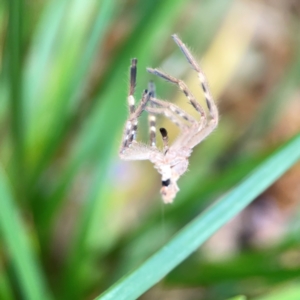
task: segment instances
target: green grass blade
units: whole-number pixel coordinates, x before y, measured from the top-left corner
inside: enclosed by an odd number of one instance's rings
[[[245,296],[241,295],[240,296],[236,296],[232,298],[226,300],[247,300],[247,298]]]
[[[296,300],[300,299],[300,287],[299,282],[295,282],[297,283],[289,284],[288,285],[283,287],[280,289],[273,291],[268,295],[263,296],[253,299],[256,300],[283,300],[281,299],[288,300]]]
[[[185,227],[168,243],[159,251],[151,257],[139,268],[119,281],[100,297],[96,298],[100,300],[117,299],[135,299],[141,295],[160,280],[192,253],[223,225],[236,215],[294,164],[300,159],[300,135],[297,135],[293,140],[287,143],[284,147],[274,154],[257,168],[241,183],[220,200],[210,207]]]
[[[20,219],[18,211],[15,205],[10,187],[8,181],[4,172],[0,168],[0,231],[7,253],[15,272],[16,277],[19,283],[24,299],[36,300],[43,299],[50,299],[50,295],[47,289],[43,274],[30,246],[26,231]]]
[[[8,278],[7,274],[2,270],[2,271],[0,274],[0,299],[11,300],[15,299],[14,298],[13,291]]]
[[[99,4],[97,16],[94,23],[90,36],[83,50],[81,58],[76,69],[76,73],[72,78],[70,84],[69,94],[65,94],[64,98],[71,98],[70,102],[74,106],[74,102],[78,101],[78,95],[85,79],[86,74],[91,66],[91,65],[98,53],[98,49],[102,43],[106,32],[109,26],[112,21],[117,9],[117,3],[114,1],[104,0]],[[53,201],[49,201],[50,203],[45,210],[41,213],[39,217],[42,223],[47,225],[41,227],[47,227],[49,219],[53,216],[52,211],[56,213],[59,207],[60,202],[65,194],[62,196],[60,189],[65,190],[67,185],[70,184],[71,180],[76,173],[76,171],[80,165],[81,159],[81,155],[70,167],[61,180],[58,180],[59,184],[59,188],[58,189],[52,198]],[[37,164],[37,166],[31,179],[31,182],[35,182],[43,167],[47,163],[49,156],[54,153],[51,149],[50,152],[46,153]],[[57,134],[60,130],[55,130],[52,138],[50,139],[52,144],[56,144],[59,137]],[[93,130],[89,128],[92,131],[98,132],[97,130]],[[47,148],[50,149],[50,143]],[[99,128],[95,126],[94,128]]]
[[[98,13],[94,22],[91,26],[91,33],[89,34],[89,29],[86,27],[86,35],[90,35],[90,36],[86,43],[82,39],[75,48],[79,48],[80,57],[72,62],[74,67],[71,68],[71,74],[67,77],[70,77],[65,84],[61,86],[58,95],[61,100],[59,106],[55,111],[56,116],[53,116],[53,128],[52,132],[45,143],[45,149],[48,149],[39,158],[30,180],[33,185],[48,162],[57,146],[64,135],[64,128],[67,128],[66,124],[62,120],[67,119],[70,112],[75,108],[77,108],[78,102],[86,81],[87,74],[98,52],[99,47],[103,41],[106,32],[114,16],[116,6],[115,1],[103,0],[98,6],[99,13]],[[85,9],[91,9],[94,4],[92,0],[90,4],[87,3],[84,5]],[[61,55],[69,55],[67,46]],[[68,30],[72,31],[73,27]]]
[[[143,19],[143,25],[133,37],[135,43],[134,52],[132,49],[132,43],[128,44],[129,48],[121,56],[119,65],[110,81],[105,87],[105,91],[100,91],[100,96],[103,100],[99,101],[92,114],[88,120],[80,134],[75,152],[71,158],[69,166],[72,170],[75,166],[79,166],[84,158],[91,156],[97,151],[97,158],[96,167],[93,176],[94,180],[87,199],[86,207],[78,221],[78,232],[69,257],[69,261],[65,277],[68,282],[65,286],[71,292],[78,288],[78,278],[72,279],[79,275],[78,271],[85,261],[83,255],[92,243],[95,248],[99,246],[99,237],[95,235],[95,229],[99,230],[99,221],[105,212],[103,209],[107,200],[103,195],[106,182],[106,178],[113,147],[115,143],[114,137],[120,129],[124,120],[124,115],[121,110],[115,110],[118,104],[124,102],[124,94],[126,83],[124,80],[124,70],[128,69],[129,58],[132,57],[132,53],[139,58],[139,64],[141,69],[146,66],[147,57],[152,45],[157,41],[161,39],[165,33],[159,29],[165,26],[169,27],[180,12],[180,8],[184,5],[185,1],[177,1],[176,4],[170,0],[161,3],[156,7],[157,11],[149,13],[148,19]],[[46,209],[47,214],[46,219],[52,217],[51,212],[55,213],[57,209],[55,204],[51,209]],[[110,130],[96,131],[92,128],[108,128]],[[90,265],[95,264],[91,260]],[[168,12],[168,18],[165,17]],[[148,86],[145,84],[140,86]],[[70,174],[68,170],[66,174]],[[72,178],[67,178],[68,181]]]
[[[11,135],[13,147],[12,165],[13,165],[14,176],[16,176],[16,182],[20,191],[18,189],[19,195],[23,195],[22,179],[21,181],[20,178],[24,178],[23,165],[24,158],[23,131],[23,114],[22,91],[21,66],[22,46],[22,18],[23,2],[20,0],[9,2],[9,11],[8,34],[8,47],[9,51],[8,56],[9,78],[9,94],[11,131]]]

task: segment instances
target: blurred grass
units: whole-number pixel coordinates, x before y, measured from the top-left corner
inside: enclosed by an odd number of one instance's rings
[[[22,60],[21,53],[23,48],[22,31],[22,16],[21,12],[23,9],[22,1],[16,1],[14,2],[9,2],[9,9],[10,15],[8,25],[8,38],[7,45],[8,49],[7,53],[8,57],[9,83],[10,116],[11,140],[13,152],[12,155],[12,163],[13,165],[12,170],[14,178],[14,183],[16,186],[16,193],[18,193],[18,199],[23,200],[25,186],[22,179],[25,178],[24,165],[24,136],[23,131],[24,125],[23,120],[22,78],[21,80]]]
[[[162,208],[151,171],[145,162],[122,164],[117,160],[117,150],[126,114],[127,73],[130,60],[133,56],[139,59],[138,69],[137,100],[150,78],[145,71],[146,66],[162,66],[183,76],[189,66],[181,64],[180,53],[169,37],[175,31],[191,47],[206,71],[214,96],[222,97],[228,87],[238,85],[233,79],[256,36],[257,25],[268,7],[261,5],[251,7],[247,12],[251,16],[247,24],[243,9],[247,1],[163,1],[142,1],[50,0],[43,2],[20,1],[0,2],[0,34],[1,54],[0,94],[1,186],[1,244],[3,250],[0,254],[0,299],[12,299],[21,296],[28,299],[54,298],[61,299],[89,299],[97,295],[129,270],[138,266],[165,244],[168,239],[192,219],[212,201],[229,190],[265,159],[274,148],[274,144],[264,148],[247,148],[250,143],[266,136],[289,104],[299,85],[299,48],[295,39],[289,63],[280,65],[285,71],[263,97],[263,110],[246,126],[239,126],[235,119],[222,114],[220,127],[191,157],[190,172],[180,180],[181,191],[174,205]],[[156,81],[159,97],[175,101],[183,99],[173,94],[174,88],[164,82]],[[188,75],[186,81],[192,89],[197,89],[194,77]],[[122,177],[124,172],[132,179],[125,188]],[[293,21],[290,32],[297,32],[298,21]],[[209,290],[218,285],[218,280],[212,277]],[[131,167],[139,169],[138,185]],[[236,127],[244,128],[244,135],[236,134]],[[234,274],[235,264],[233,260],[228,266]],[[207,274],[214,270],[214,266],[207,265]],[[185,277],[179,274],[178,283]],[[249,258],[255,266],[256,258]]]
[[[234,297],[227,300],[246,300],[248,299],[244,296],[238,296]]]
[[[46,280],[41,269],[40,263],[35,256],[32,247],[30,240],[30,237],[24,228],[23,222],[21,220],[21,216],[14,202],[10,185],[2,169],[0,170],[0,195],[1,199],[0,206],[0,219],[1,235],[10,255],[7,263],[14,268],[19,287],[15,286],[14,289],[19,291],[20,295],[25,299],[51,299],[50,293],[49,293]],[[7,287],[8,292],[1,296],[2,297],[12,294]]]
[[[118,298],[119,299],[136,299],[171,271],[175,267],[190,255],[212,235],[217,230],[236,215],[285,172],[296,162],[300,160],[300,134],[283,148],[269,158],[261,165],[257,168],[240,184],[232,190],[224,197],[207,209],[175,235],[173,239],[164,245],[164,247],[152,256],[141,266],[131,273],[123,278],[110,289],[97,299],[105,300]],[[298,274],[298,270],[293,272],[294,276]],[[205,276],[209,276],[206,271]],[[268,172],[272,169],[272,173]],[[259,275],[258,271],[255,275]]]
[[[114,76],[101,94],[105,102],[98,107],[95,107],[93,113],[87,121],[87,123],[83,128],[83,132],[79,133],[79,137],[78,147],[75,152],[75,161],[89,153],[98,149],[99,161],[94,163],[98,166],[95,171],[87,200],[86,210],[83,212],[82,219],[79,223],[78,235],[70,255],[70,269],[67,269],[66,277],[69,281],[75,269],[81,268],[76,263],[83,264],[83,254],[87,243],[97,243],[99,236],[99,221],[105,213],[106,206],[102,202],[108,199],[101,193],[106,183],[105,174],[108,167],[112,149],[114,145],[114,136],[122,125],[122,119],[117,115],[122,111],[114,109],[118,102],[109,101],[109,99],[118,99],[120,102],[125,89],[117,89],[114,87],[119,85],[123,78],[123,70],[128,68],[128,57],[125,56],[119,64]],[[155,28],[160,28],[162,24],[167,25],[169,21],[173,21],[175,15],[179,13],[184,1],[177,1],[176,5],[171,0],[160,3],[148,16],[147,26],[141,31],[134,34],[134,39],[139,40],[139,45],[135,47],[134,51],[139,59],[139,65],[145,65],[146,57],[149,57],[148,50],[155,41],[161,39],[163,32],[162,30],[155,30]],[[109,128],[109,131],[98,132],[89,130],[92,128]],[[73,293],[77,285],[76,280],[68,289]],[[79,145],[84,145],[83,150]],[[168,18],[166,18],[166,12],[168,12]],[[113,112],[113,119],[111,116]],[[106,141],[104,145],[103,141]],[[88,240],[89,238],[93,241]]]
[[[299,299],[300,295],[299,281],[294,283],[291,283],[281,287],[272,292],[268,295],[260,297],[255,298],[255,300],[278,300],[282,299],[291,300],[295,300]]]

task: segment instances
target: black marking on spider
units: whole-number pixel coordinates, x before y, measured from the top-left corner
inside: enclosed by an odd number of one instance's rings
[[[171,179],[166,179],[168,180],[162,181],[162,186],[167,186],[165,187],[169,186],[171,181],[169,180]]]

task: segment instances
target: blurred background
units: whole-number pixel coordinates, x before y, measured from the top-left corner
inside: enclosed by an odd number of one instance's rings
[[[277,148],[300,131],[300,48],[299,34],[300,2],[296,0],[230,0],[226,1],[210,0],[166,1],[70,0],[24,1],[0,2],[0,53],[1,57],[0,98],[0,158],[1,162],[0,193],[1,208],[0,299],[29,299],[25,282],[27,278],[40,278],[32,283],[37,294],[42,291],[45,299],[93,299],[126,273],[138,266],[165,244],[177,231],[236,184]],[[299,163],[255,200],[249,207],[212,237],[206,244],[140,299],[197,299],[216,300],[243,294],[252,299],[293,286],[300,277],[300,238],[299,233],[300,167]],[[221,116],[218,129],[193,151],[188,172],[179,181],[180,192],[172,205],[163,204],[159,194],[161,178],[149,161],[124,162],[117,157],[124,123],[128,115],[127,102],[130,58],[138,57],[137,100],[151,79],[155,81],[158,98],[169,100],[194,114],[177,87],[147,73],[145,67],[158,67],[170,74],[183,79],[202,104],[203,98],[197,77],[171,38],[176,32],[190,48],[205,72]],[[147,117],[145,113],[140,120],[138,139],[148,142]],[[158,126],[164,125],[169,130],[171,141],[178,135],[177,128],[162,117],[158,119]]]

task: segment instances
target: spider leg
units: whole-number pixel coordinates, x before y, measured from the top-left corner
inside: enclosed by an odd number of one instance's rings
[[[207,106],[211,117],[214,121],[215,125],[216,126],[218,122],[218,110],[216,105],[211,94],[206,78],[205,74],[204,73],[186,46],[179,38],[177,35],[172,35],[172,37],[192,67],[198,74],[198,78],[201,84],[204,94],[206,101]]]
[[[219,116],[217,107],[214,101],[209,88],[206,77],[204,73],[198,64],[185,44],[181,41],[177,35],[173,35],[172,37],[190,64],[193,69],[198,73],[198,78],[200,82],[205,98],[207,107],[210,115],[210,120],[206,123],[204,128],[199,130],[196,132],[192,132],[187,137],[186,135],[185,143],[188,148],[193,148],[209,135],[216,127],[218,123]],[[195,108],[197,110],[195,106],[193,105]]]
[[[205,128],[200,131],[193,136],[188,139],[186,145],[186,147],[190,148],[194,148],[195,146],[201,142],[215,129],[216,125],[214,121],[215,120],[210,120]]]
[[[149,130],[150,138],[150,143],[151,147],[156,147],[156,118],[154,114],[150,113],[149,112],[148,117]],[[153,82],[151,81],[148,86],[149,92],[151,96],[151,97],[155,97],[155,86]],[[153,103],[151,102],[150,101],[150,106],[153,107]]]
[[[171,147],[174,149],[178,149],[182,147],[187,145],[189,140],[200,131],[205,128],[207,120],[206,115],[202,107],[193,95],[189,90],[185,83],[181,80],[167,74],[157,69],[147,68],[147,71],[168,81],[174,84],[176,84],[185,95],[188,99],[191,104],[200,115],[200,121],[197,121],[178,107],[173,104],[166,102],[161,101],[154,99],[151,97],[150,101],[160,105],[169,107],[173,112],[175,112],[186,120],[192,123],[190,130],[183,133],[177,138]]]
[[[141,101],[140,102],[137,108],[135,108],[135,102],[134,95],[136,83],[136,79],[137,69],[136,67],[137,63],[137,59],[132,59],[132,63],[130,69],[130,86],[128,100],[129,108],[130,112],[130,116],[127,122],[127,130],[125,138],[128,137],[127,141],[128,139],[129,145],[136,137],[136,135],[138,123],[138,118],[141,114],[145,108],[146,105],[150,98],[151,94],[151,92],[147,90],[144,90]]]
[[[160,70],[156,69],[147,68],[147,71],[150,73],[160,77],[174,84],[176,84],[185,95],[188,99],[191,104],[200,115],[201,119],[199,123],[200,124],[202,125],[206,118],[205,113],[202,107],[195,98],[186,85],[182,80],[176,78],[165,73]]]
[[[132,58],[130,69],[130,81],[129,94],[127,99],[128,101],[128,103],[130,114],[133,114],[135,111],[135,103],[134,94],[136,85],[137,67],[137,60],[135,57],[133,60]]]
[[[138,126],[138,118],[145,109],[146,105],[149,100],[150,96],[149,92],[146,89],[143,93],[143,94],[142,98],[138,106],[134,112],[130,114],[129,118],[126,122],[126,124],[123,136],[123,144],[122,148],[129,147],[133,140],[135,140]]]
[[[123,132],[123,140],[119,154],[122,159],[129,160],[143,160],[150,159],[151,155],[161,153],[156,149],[151,149],[146,145],[139,143],[135,141],[137,128],[138,128],[138,118],[144,110],[150,98],[151,93],[146,90],[144,92],[141,100],[137,107],[135,105],[134,93],[136,84],[136,77],[137,71],[136,67],[137,63],[137,59],[132,59],[130,70],[130,81],[129,94],[127,99],[129,108],[129,117],[125,124],[125,128]]]
[[[166,104],[162,107],[154,107],[146,106],[145,110],[153,115],[156,114],[161,114],[169,119],[176,125],[180,128],[181,132],[179,136],[170,147],[174,150],[177,150],[181,148],[186,145],[189,140],[198,132],[198,124],[195,120],[190,127],[179,117],[183,115],[177,111],[175,112],[169,108],[170,103],[157,99],[155,99],[155,103],[161,103]],[[162,134],[167,132],[165,131],[161,132],[163,138],[164,146],[163,153],[166,153],[166,149],[169,149],[169,146],[166,147],[165,143],[168,139],[167,134]],[[172,104],[171,108],[172,107],[179,108]],[[189,118],[193,118],[192,117],[185,113]],[[179,110],[183,112],[185,111]],[[152,97],[150,100],[151,101]]]
[[[119,152],[119,155],[121,159],[126,160],[147,160],[154,161],[154,157],[157,160],[162,160],[163,159],[163,155],[161,151],[159,151],[159,149],[137,142],[134,140],[130,145],[130,146],[125,148]]]
[[[178,107],[173,104],[167,102],[156,100],[151,97],[150,101],[163,106],[168,107],[174,112],[175,112],[186,120],[192,123],[189,131],[184,132],[176,139],[171,147],[174,149],[178,149],[182,147],[187,145],[188,141],[196,134],[204,128],[205,128],[207,120],[206,119],[206,115],[202,107],[191,93],[186,85],[183,81],[166,74],[159,70],[155,69],[146,69],[151,73],[163,78],[168,81],[177,85],[183,92],[197,112],[200,114],[200,121],[196,121],[193,117],[187,114],[182,110]]]
[[[163,115],[167,118],[173,123],[177,126],[183,131],[189,130],[187,129],[189,128],[181,119],[180,120],[178,116],[168,109],[164,108],[153,107],[148,106],[144,109],[152,115],[159,115],[159,114]]]
[[[163,108],[167,109],[174,114],[176,114],[185,120],[193,124],[197,124],[197,120],[188,114],[183,110],[176,105],[169,102],[158,99],[154,97],[151,97],[150,99],[150,103],[155,104]]]
[[[126,122],[126,126],[123,135],[123,141],[121,149],[121,153],[124,149],[124,148],[129,146],[132,141],[135,137],[132,133],[137,131],[137,125],[138,123],[136,118],[136,120],[132,119],[135,114],[135,101],[134,94],[136,85],[137,67],[137,59],[135,58],[131,60],[130,73],[130,77],[129,94],[127,98],[128,105],[129,109],[129,114],[130,114],[129,118]]]
[[[160,132],[163,140],[163,153],[166,153],[167,152],[169,148],[168,139],[168,134],[166,129],[164,128],[160,128]]]

